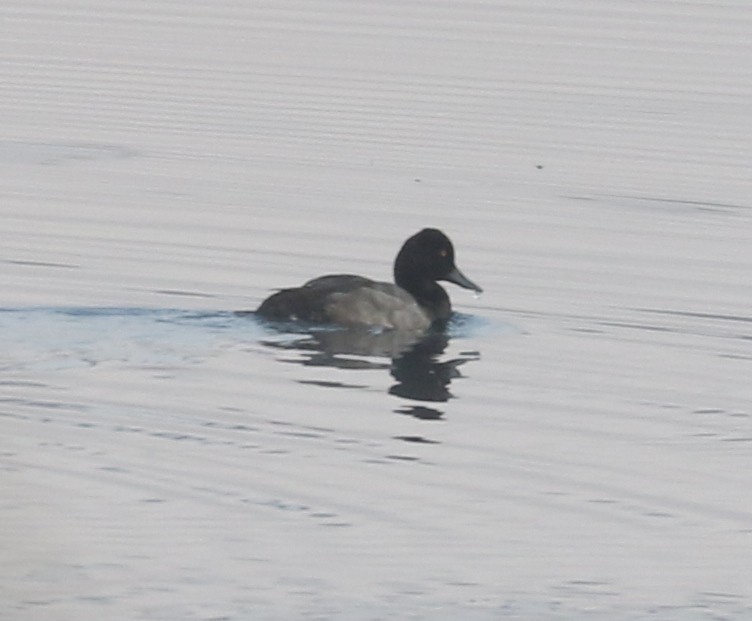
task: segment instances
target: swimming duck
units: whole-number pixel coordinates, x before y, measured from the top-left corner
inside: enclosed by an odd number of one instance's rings
[[[397,255],[394,265],[394,284],[376,281],[357,275],[340,274],[322,276],[309,281],[300,287],[284,289],[275,293],[262,302],[255,313],[269,320],[295,320],[351,326],[370,326],[403,330],[424,330],[431,326],[440,327],[445,325],[451,314],[450,297],[437,281],[447,281],[480,293],[482,289],[459,271],[454,262],[454,248],[448,237],[438,229],[426,228],[407,239]]]

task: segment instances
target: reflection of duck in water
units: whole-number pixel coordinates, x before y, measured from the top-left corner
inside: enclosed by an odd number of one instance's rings
[[[443,327],[451,316],[450,298],[437,281],[447,281],[481,293],[481,288],[463,275],[455,265],[453,244],[440,230],[427,228],[410,237],[403,245],[396,258],[394,266],[395,284],[374,281],[357,275],[328,275],[311,280],[300,287],[281,290],[263,301],[256,312],[263,318],[283,321],[298,320],[307,322],[351,326],[368,326],[410,331],[421,331],[431,327]]]
[[[458,367],[468,361],[478,359],[478,353],[462,353],[459,357],[443,361],[439,359],[449,343],[449,337],[443,332],[433,330],[423,334],[392,330],[376,333],[350,328],[341,328],[334,330],[314,330],[285,341],[272,340],[264,342],[267,346],[304,353],[303,359],[289,360],[307,366],[321,366],[354,370],[380,369],[389,371],[396,382],[389,390],[389,394],[418,401],[445,402],[451,397],[449,386],[452,380],[461,376]],[[326,385],[352,388],[352,384],[344,384],[333,382]],[[391,363],[384,361],[383,358],[391,359]]]
[[[461,376],[458,367],[469,360],[478,358],[477,354],[466,354],[462,357],[439,362],[438,356],[443,353],[450,340],[442,333],[431,333],[392,360],[391,374],[397,382],[389,390],[390,394],[418,401],[445,402],[452,396],[449,390],[449,386],[452,380]]]

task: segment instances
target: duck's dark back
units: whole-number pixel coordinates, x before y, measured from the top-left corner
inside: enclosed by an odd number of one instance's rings
[[[324,323],[331,321],[326,310],[334,295],[348,293],[360,288],[373,285],[374,281],[361,276],[344,274],[338,274],[319,277],[310,281],[299,287],[284,289],[264,300],[257,310],[257,314],[265,318],[278,321],[291,320],[309,321],[316,323]]]

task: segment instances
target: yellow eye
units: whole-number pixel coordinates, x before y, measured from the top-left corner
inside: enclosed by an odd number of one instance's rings
[[[441,257],[445,257],[448,255],[448,251],[444,249],[442,249],[439,253]]]

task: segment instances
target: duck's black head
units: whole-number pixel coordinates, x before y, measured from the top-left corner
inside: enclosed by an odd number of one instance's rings
[[[453,245],[447,236],[437,229],[426,228],[412,236],[404,243],[395,260],[394,269],[395,283],[413,295],[421,306],[438,318],[448,318],[451,308],[447,294],[436,282],[441,280],[451,282],[465,288],[481,293],[482,289],[461,273],[455,264]]]

